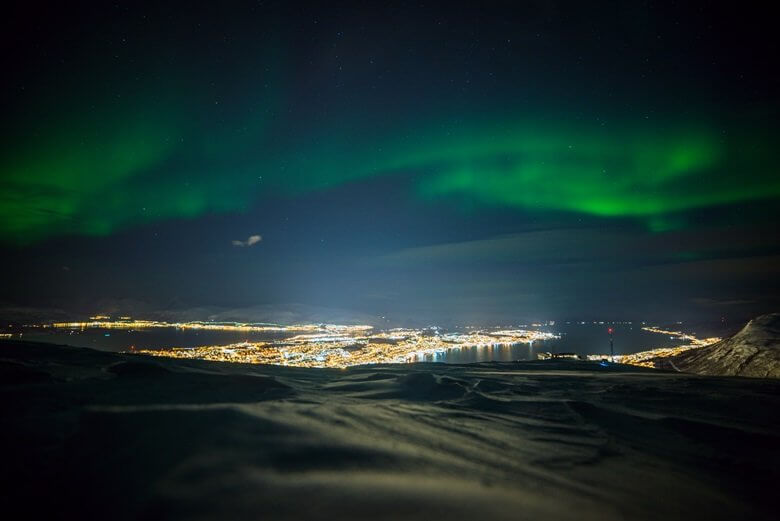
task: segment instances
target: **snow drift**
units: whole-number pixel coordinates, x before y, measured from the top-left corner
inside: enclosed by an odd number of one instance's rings
[[[134,519],[465,519],[772,519],[776,513],[774,490],[778,481],[780,382],[772,380],[721,378],[576,362],[493,363],[457,366],[434,364],[359,367],[346,370],[324,370],[160,359],[35,344],[0,343],[0,439],[5,452],[1,471],[4,511],[24,511],[25,518]]]

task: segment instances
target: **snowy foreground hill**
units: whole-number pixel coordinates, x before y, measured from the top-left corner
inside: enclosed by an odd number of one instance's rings
[[[17,518],[88,519],[454,519],[475,520],[498,519],[777,519],[776,485],[780,476],[780,381],[754,378],[714,377],[576,362],[533,362],[466,365],[420,364],[325,370],[173,360],[33,344],[0,343],[0,364],[3,512],[22,512]]]

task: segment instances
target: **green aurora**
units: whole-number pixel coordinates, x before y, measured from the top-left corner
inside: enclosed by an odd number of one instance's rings
[[[657,232],[679,223],[678,215],[689,210],[777,197],[780,193],[780,179],[774,172],[777,157],[770,138],[758,131],[726,134],[710,126],[678,122],[651,125],[645,122],[607,127],[551,118],[530,120],[519,115],[488,115],[451,121],[438,115],[418,116],[381,130],[337,121],[320,123],[319,128],[297,128],[275,133],[272,126],[279,121],[279,102],[267,103],[263,118],[239,109],[220,126],[206,127],[186,115],[201,112],[183,104],[154,107],[141,102],[127,110],[96,111],[93,119],[71,115],[45,133],[21,136],[23,145],[6,151],[2,164],[2,203],[0,207],[0,239],[21,245],[64,234],[105,235],[124,228],[172,218],[192,218],[211,212],[243,212],[268,194],[293,196],[378,176],[401,175],[413,177],[412,193],[422,201],[467,199],[479,205],[512,207],[528,211],[559,211],[608,218],[636,218]]]

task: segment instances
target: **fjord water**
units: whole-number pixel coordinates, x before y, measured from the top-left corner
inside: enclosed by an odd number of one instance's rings
[[[161,327],[145,329],[88,328],[81,330],[77,329],[25,328],[21,338],[16,335],[12,338],[22,340],[92,348],[104,351],[118,352],[127,351],[133,348],[144,349],[159,349],[175,347],[189,348],[210,345],[225,345],[243,342],[258,342],[282,339],[290,336],[290,333],[225,331],[215,330],[187,330],[174,327]]]

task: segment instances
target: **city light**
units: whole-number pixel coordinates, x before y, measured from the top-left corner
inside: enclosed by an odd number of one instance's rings
[[[358,365],[386,363],[406,363],[425,360],[428,356],[441,354],[449,350],[483,346],[506,346],[548,339],[557,338],[555,334],[533,330],[471,331],[467,333],[452,333],[441,335],[435,330],[397,329],[386,331],[375,331],[369,326],[302,325],[285,327],[284,331],[316,331],[310,334],[300,334],[279,340],[263,342],[244,342],[225,345],[212,345],[190,348],[136,349],[131,352],[155,356],[228,362],[267,364],[308,367],[332,367],[341,368]]]
[[[641,329],[650,332],[664,335],[668,335],[670,338],[679,339],[685,343],[677,346],[656,348],[634,353],[614,356],[612,362],[643,367],[655,368],[657,359],[673,357],[690,350],[698,348],[718,342],[722,339],[718,337],[699,338],[691,334],[687,334],[679,331],[673,331],[651,326],[645,326]],[[586,355],[588,360],[600,361],[611,357],[604,354],[599,354],[595,355]]]
[[[448,332],[436,327],[420,329],[398,328],[379,330],[370,325],[304,324],[287,325],[232,322],[174,322],[133,319],[129,317],[114,319],[106,315],[98,315],[81,322],[62,322],[40,325],[35,327],[76,330],[97,329],[137,330],[171,328],[184,331],[210,331],[256,333],[274,333],[274,339],[192,347],[167,346],[157,349],[132,346],[128,352],[154,356],[227,362],[309,367],[327,367],[342,368],[351,366],[386,363],[407,363],[429,360],[453,350],[475,347],[479,348],[528,344],[538,341],[560,338],[557,334],[535,329],[479,328],[468,326],[461,332]],[[649,367],[654,367],[658,359],[674,356],[689,350],[718,342],[720,338],[699,338],[691,334],[643,325],[642,330],[680,340],[681,345],[656,348],[629,354],[600,354],[580,356],[574,353],[558,353],[540,352],[535,355],[538,360],[569,359],[598,361],[610,359],[615,363]],[[615,330],[610,326],[607,333],[612,334]]]

